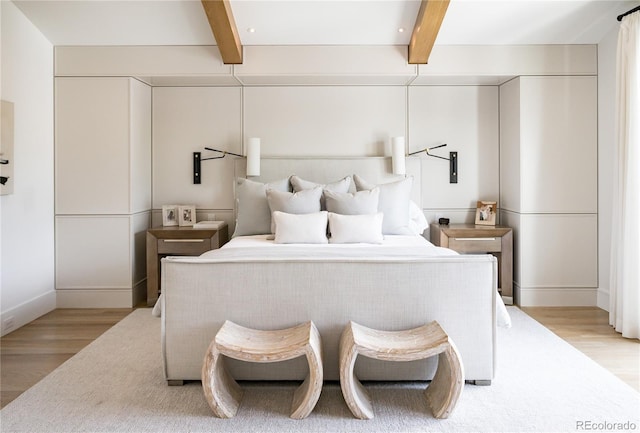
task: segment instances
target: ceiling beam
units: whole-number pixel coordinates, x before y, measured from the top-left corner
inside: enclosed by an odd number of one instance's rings
[[[409,64],[427,64],[429,57],[449,4],[449,0],[422,0],[412,35],[410,40],[409,49]]]
[[[243,64],[243,51],[237,30],[229,0],[201,0],[218,47],[224,64]]]

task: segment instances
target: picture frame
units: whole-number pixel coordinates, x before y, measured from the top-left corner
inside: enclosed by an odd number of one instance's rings
[[[193,226],[196,221],[196,207],[193,205],[182,205],[178,207],[178,218],[179,226]]]
[[[178,205],[162,205],[162,212],[163,226],[178,226]]]
[[[475,222],[476,225],[487,225],[494,226],[496,225],[498,206],[496,201],[477,201],[476,213]]]

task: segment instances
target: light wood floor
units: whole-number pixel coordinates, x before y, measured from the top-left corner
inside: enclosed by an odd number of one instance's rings
[[[3,407],[47,375],[130,313],[133,309],[57,309],[22,327],[0,338],[0,407]]]
[[[607,312],[601,309],[592,307],[526,307],[521,309],[556,334],[628,384],[636,390],[640,392],[640,340],[624,338],[608,324],[609,317]]]
[[[58,309],[15,331],[0,339],[0,407],[3,407],[40,380],[131,312],[133,309]],[[619,377],[635,389],[640,391],[640,343],[636,340],[624,339],[608,325],[608,313],[597,308],[536,308],[522,309],[528,314]]]

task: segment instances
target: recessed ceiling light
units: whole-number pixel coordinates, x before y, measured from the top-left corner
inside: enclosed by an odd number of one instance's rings
[[[405,29],[401,27],[402,28],[398,28],[398,31],[399,33],[403,33]]]
[[[255,31],[255,28],[251,27],[247,29],[247,32],[251,33],[255,33],[256,29]]]

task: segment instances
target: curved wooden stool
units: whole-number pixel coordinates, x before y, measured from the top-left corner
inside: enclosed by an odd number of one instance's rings
[[[439,355],[436,374],[424,394],[435,418],[447,418],[453,410],[462,392],[464,384],[464,369],[458,352],[453,342],[435,320],[427,325],[412,329],[400,331],[383,331],[371,329],[353,322],[349,323],[343,332],[340,343],[340,382],[343,395],[348,406],[355,417],[362,419],[370,419],[374,416],[370,396],[354,374],[354,366],[358,354],[375,359],[393,361],[412,361]]]
[[[262,363],[284,361],[305,355],[309,365],[309,373],[301,386],[295,391],[290,418],[299,419],[306,418],[315,406],[319,398],[323,381],[323,369],[321,355],[321,341],[319,333],[312,321],[287,329],[266,331],[245,328],[227,320],[215,336],[206,353],[202,370],[202,384],[207,402],[217,417],[230,418],[236,415],[242,396],[242,390],[238,384],[225,369],[222,355],[238,360]]]

